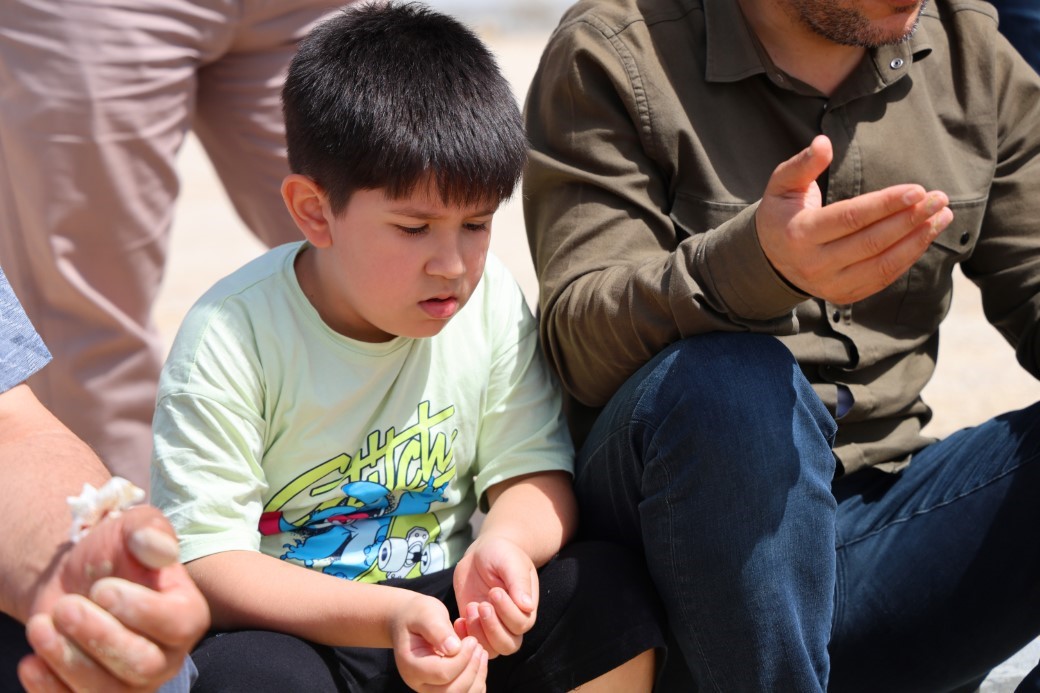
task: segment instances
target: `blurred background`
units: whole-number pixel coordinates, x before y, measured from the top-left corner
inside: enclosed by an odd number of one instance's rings
[[[1011,348],[983,318],[977,289],[958,274],[952,311],[943,327],[937,374],[924,393],[936,415],[928,430],[938,437],[996,414],[1040,400],[1040,384],[1018,366]],[[265,250],[248,232],[232,210],[220,184],[195,138],[189,138],[179,158],[182,190],[175,216],[168,271],[154,316],[168,344],[187,309],[212,283]],[[551,32],[572,0],[433,0],[428,4],[467,23],[482,36],[496,56],[521,105],[543,48]],[[527,246],[517,190],[516,196],[502,207],[494,219],[492,249],[512,269],[533,308],[537,298],[537,286]],[[1040,660],[1040,639],[993,672],[980,690],[984,693],[1011,692],[1019,680]]]

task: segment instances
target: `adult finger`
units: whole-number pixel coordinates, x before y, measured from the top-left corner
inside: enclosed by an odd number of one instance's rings
[[[83,662],[79,656],[71,658],[71,666],[65,671],[60,670],[46,653],[33,646],[62,677],[68,683],[75,688],[101,690],[98,682],[112,677],[133,686],[141,686],[166,679],[175,671],[174,663],[163,649],[155,643],[127,628],[108,612],[81,595],[66,595],[55,604],[51,621],[59,632],[88,662]]]
[[[161,591],[156,591],[121,578],[105,578],[92,585],[89,597],[125,625],[158,642],[173,648],[183,649],[193,645],[209,625],[209,611],[205,600],[182,566],[176,565],[164,570]]]
[[[920,224],[903,238],[880,254],[850,265],[836,276],[836,286],[840,288],[831,295],[822,297],[835,303],[848,304],[874,294],[886,287],[907,271],[916,262],[938,235],[947,227],[953,218],[953,212],[946,207],[933,217]]]
[[[940,213],[947,209],[949,202],[948,197],[940,191],[931,191],[920,202],[874,222],[857,233],[853,233],[831,242],[825,251],[840,257],[850,258],[848,265],[880,255],[910,234],[920,230],[925,223],[932,223],[933,227],[944,227]]]
[[[40,656],[34,654],[24,657],[19,663],[17,669],[18,678],[27,693],[66,693],[72,690],[51,670]]]
[[[933,208],[932,215],[948,203],[945,194],[938,191],[927,193],[922,186],[915,184],[901,184],[832,203],[814,212],[803,232],[819,243],[827,243],[856,235],[874,225],[887,221],[884,228],[906,233],[930,214],[921,215],[924,209]]]
[[[767,184],[765,196],[785,197],[804,194],[827,168],[833,159],[833,148],[828,137],[820,135],[813,139],[809,146],[776,167]]]

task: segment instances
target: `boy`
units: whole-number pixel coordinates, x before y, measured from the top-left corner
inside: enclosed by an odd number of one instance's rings
[[[152,498],[167,513],[181,537],[182,558],[210,602],[215,626],[226,633],[206,639],[193,655],[200,672],[196,690],[484,690],[568,690],[649,690],[653,679],[653,650],[662,646],[655,601],[636,560],[610,544],[576,544],[563,548],[576,524],[570,481],[573,451],[562,421],[559,394],[538,352],[535,325],[516,284],[498,261],[487,256],[492,214],[518,180],[527,149],[518,108],[488,49],[458,22],[414,4],[373,4],[349,10],[316,28],[298,49],[283,92],[291,173],[282,185],[283,198],[306,241],[275,249],[215,285],[187,315],[162,375],[156,419]],[[479,502],[488,512],[475,541],[468,523]]]

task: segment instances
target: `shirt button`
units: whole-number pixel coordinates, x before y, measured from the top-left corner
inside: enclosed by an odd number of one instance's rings
[[[840,311],[836,310],[835,310],[832,316],[833,322],[837,323],[840,322],[841,316],[841,315]]]
[[[900,69],[904,64],[904,60],[901,58],[894,58],[890,63],[891,69],[896,70]]]
[[[961,236],[959,240],[961,245],[965,245],[969,242],[970,238],[970,233],[966,231]]]

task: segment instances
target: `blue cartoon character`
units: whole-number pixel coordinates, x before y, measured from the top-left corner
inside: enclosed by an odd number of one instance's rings
[[[260,529],[263,534],[293,532],[302,536],[293,544],[284,545],[288,550],[280,558],[300,561],[308,567],[324,564],[323,572],[352,579],[374,562],[374,553],[371,548],[385,538],[390,519],[386,516],[394,510],[395,500],[389,489],[380,484],[367,481],[354,481],[340,487],[345,497],[336,505],[316,510],[295,522],[288,521],[281,512],[263,513]],[[349,565],[337,560],[361,546],[362,553]]]
[[[368,481],[353,481],[340,487],[345,497],[335,505],[315,510],[295,522],[288,521],[279,511],[263,513],[260,523],[261,534],[268,535],[283,532],[294,532],[298,537],[293,544],[286,544],[282,559],[299,561],[308,567],[322,566],[322,572],[352,580],[368,570],[376,560],[377,551],[386,543],[395,515],[428,515],[433,502],[445,502],[444,490],[448,482],[447,478],[440,486],[435,485],[436,477],[431,477],[423,489],[403,492],[397,499],[386,486]],[[443,550],[433,543],[431,565],[443,566]],[[426,536],[419,544],[420,556],[424,545],[429,543],[430,531],[424,529]],[[397,574],[406,565],[403,561],[393,572]],[[410,561],[405,574],[416,562]]]

